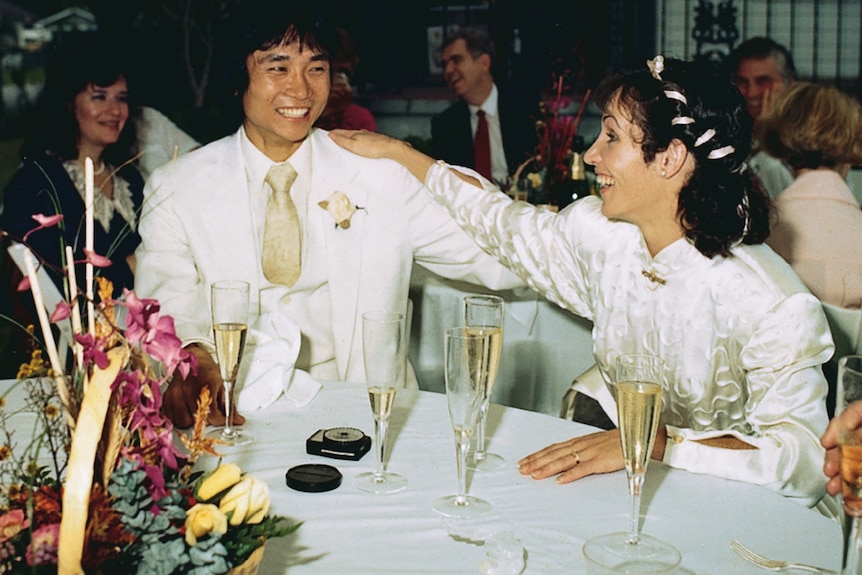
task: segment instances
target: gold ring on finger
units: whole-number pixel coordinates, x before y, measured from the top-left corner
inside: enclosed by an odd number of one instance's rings
[[[576,449],[573,448],[571,454],[575,460],[575,465],[579,464],[581,460],[579,453]]]

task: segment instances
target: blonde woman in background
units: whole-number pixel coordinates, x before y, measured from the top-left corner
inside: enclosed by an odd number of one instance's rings
[[[787,260],[812,292],[822,301],[841,307],[862,308],[862,210],[846,181],[851,165],[862,165],[862,107],[859,102],[833,86],[799,82],[784,91],[760,126],[759,137],[761,146],[770,154],[785,161],[793,169],[795,180],[775,200],[777,220],[767,241],[770,246]]]

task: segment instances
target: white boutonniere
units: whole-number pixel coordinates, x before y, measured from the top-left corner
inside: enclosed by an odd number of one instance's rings
[[[357,210],[364,210],[364,208],[354,205],[346,195],[341,192],[334,191],[327,200],[320,201],[318,204],[323,209],[327,210],[335,222],[337,227],[347,230],[350,226],[350,220]]]

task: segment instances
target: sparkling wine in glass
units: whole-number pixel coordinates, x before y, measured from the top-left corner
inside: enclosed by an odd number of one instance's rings
[[[498,469],[504,464],[504,460],[500,455],[488,452],[486,448],[486,421],[491,397],[496,379],[500,361],[503,343],[504,303],[501,297],[489,295],[479,295],[464,297],[464,324],[470,332],[482,335],[488,335],[488,368],[482,387],[482,402],[476,430],[476,449],[468,455],[468,466],[472,469],[482,471]]]
[[[489,334],[481,334],[464,327],[456,327],[445,331],[445,352],[444,357],[446,394],[451,422],[455,436],[457,473],[459,489],[457,495],[446,496],[436,500],[433,504],[433,508],[444,516],[462,518],[474,518],[491,511],[491,505],[486,501],[476,497],[467,495],[466,482],[466,459],[474,429],[477,423],[483,399],[483,382],[487,376],[489,348],[488,342]]]
[[[385,311],[371,311],[363,314],[363,349],[367,389],[371,408],[375,423],[376,471],[358,474],[354,479],[354,486],[363,491],[382,494],[397,492],[405,488],[408,480],[400,475],[385,470],[385,437],[404,363],[401,352],[404,341],[404,314]]]
[[[844,546],[842,569],[842,575],[854,575],[862,571],[862,429],[849,429],[839,425],[838,432],[838,440],[840,456],[840,473],[842,480],[842,498],[845,515],[843,524]],[[851,355],[840,358],[838,363],[836,415],[838,415],[851,403],[862,398],[862,356]]]
[[[622,573],[652,572],[647,569],[665,567],[672,568],[680,562],[680,554],[673,546],[640,532],[640,499],[646,471],[653,448],[660,418],[664,370],[664,362],[659,357],[643,354],[625,354],[618,357],[615,384],[619,429],[631,503],[630,528],[628,532],[618,532],[600,536],[589,540],[584,544],[583,551],[588,560],[594,563],[599,562]]]
[[[253,433],[236,427],[232,423],[235,410],[234,391],[235,382],[243,354],[248,326],[249,300],[249,283],[237,280],[224,280],[211,283],[211,307],[216,357],[221,377],[224,384],[225,424],[222,428],[213,431],[208,434],[230,445],[241,445],[249,443],[253,440]]]

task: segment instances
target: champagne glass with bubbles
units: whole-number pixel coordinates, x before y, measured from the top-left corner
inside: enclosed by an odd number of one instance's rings
[[[501,297],[489,295],[479,295],[464,297],[464,324],[469,332],[488,336],[488,367],[482,387],[482,401],[476,431],[476,448],[468,457],[468,464],[471,469],[487,471],[502,467],[504,460],[501,456],[487,451],[485,436],[487,415],[500,361],[503,341],[504,303]]]
[[[440,498],[434,502],[433,508],[444,516],[460,518],[471,518],[480,516],[491,510],[490,504],[482,499],[467,495],[466,482],[466,457],[481,408],[483,397],[483,384],[488,366],[488,335],[475,333],[464,327],[457,327],[446,330],[444,359],[446,392],[451,423],[455,434],[456,460],[459,489],[457,494]]]
[[[401,351],[404,344],[404,314],[385,311],[371,311],[363,314],[363,349],[367,389],[375,423],[376,471],[358,474],[354,479],[354,484],[358,489],[368,492],[385,494],[400,491],[406,487],[407,479],[398,474],[385,471],[385,438],[391,412],[404,365]]]
[[[600,536],[589,540],[584,544],[583,551],[590,563],[604,565],[613,573],[643,573],[664,572],[676,566],[680,561],[680,554],[673,546],[640,532],[640,499],[646,471],[659,425],[664,375],[664,362],[660,358],[645,354],[625,354],[618,358],[614,385],[623,455],[631,503],[630,528],[628,532],[618,532]]]
[[[236,427],[231,423],[235,412],[234,390],[235,382],[244,350],[248,325],[249,303],[249,283],[237,280],[224,280],[211,283],[211,310],[217,362],[224,385],[225,426],[208,434],[230,445],[241,445],[249,443],[253,440],[253,433]]]

